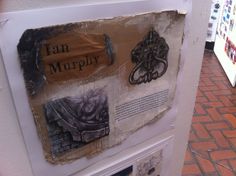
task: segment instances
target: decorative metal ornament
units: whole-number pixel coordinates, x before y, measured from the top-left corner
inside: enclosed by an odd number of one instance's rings
[[[155,80],[163,75],[166,71],[168,67],[167,54],[168,56],[169,47],[164,38],[160,37],[158,33],[152,28],[149,32],[144,38],[143,41],[139,42],[136,46],[131,52],[131,56],[132,62],[136,64],[136,65],[130,74],[129,79],[130,84],[138,84],[152,82],[150,81]]]

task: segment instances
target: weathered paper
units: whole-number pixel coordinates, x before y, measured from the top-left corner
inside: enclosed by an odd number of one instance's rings
[[[159,152],[154,153],[147,157],[136,162],[136,176],[160,176],[161,172],[162,160],[163,160],[162,151],[157,151]]]
[[[144,156],[141,157],[132,161],[132,165],[130,162],[130,165],[114,174],[110,175],[113,176],[160,176],[162,172],[163,162],[164,164],[163,150],[161,150],[154,152],[150,153],[144,157]],[[146,152],[148,152],[147,150]]]
[[[30,30],[30,35],[23,35],[18,46],[19,55],[23,69],[30,102],[39,136],[41,140],[46,159],[50,162],[55,164],[68,162],[85,156],[90,157],[121,143],[130,135],[148,124],[157,123],[166,111],[171,108],[173,98],[175,94],[176,83],[179,67],[179,59],[182,42],[185,15],[173,11],[158,13],[149,13],[140,15],[102,20],[83,22]],[[52,105],[54,113],[48,113],[47,105]],[[92,92],[101,91],[100,96],[90,96]],[[23,45],[22,41],[30,41],[29,45]],[[33,61],[33,68],[26,65]],[[58,130],[58,134],[50,130]],[[101,107],[108,107],[105,111]],[[103,124],[108,122],[108,126]]]

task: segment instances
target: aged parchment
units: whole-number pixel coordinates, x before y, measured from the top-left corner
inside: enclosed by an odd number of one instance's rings
[[[90,157],[102,151],[119,144],[123,141],[131,134],[148,124],[153,123],[158,123],[158,119],[171,107],[173,98],[175,95],[176,81],[179,68],[180,51],[182,43],[185,15],[179,13],[175,11],[169,11],[160,13],[150,13],[133,16],[76,23],[37,29],[33,29],[32,34],[36,31],[41,33],[48,32],[47,36],[43,34],[40,40],[34,41],[34,38],[30,38],[33,44],[31,48],[38,50],[40,63],[34,67],[39,70],[36,75],[39,78],[37,84],[32,85],[25,73],[26,83],[27,87],[31,87],[29,94],[29,100],[34,116],[39,136],[42,142],[43,147],[46,159],[50,162],[56,164],[69,162],[84,156]],[[62,109],[66,106],[54,106],[55,102],[63,103],[70,106],[70,115],[64,117]],[[146,46],[140,45],[142,54],[135,55],[137,62],[132,61],[133,56],[132,51],[143,42]],[[134,79],[138,79],[141,74],[143,81],[135,81],[139,84],[131,84],[130,77],[131,73],[134,73]],[[21,58],[25,56],[19,43],[18,48]],[[49,110],[48,106],[53,104],[54,116]],[[160,40],[163,44],[156,48],[152,45],[160,43]],[[85,43],[90,49],[80,49]],[[158,75],[157,70],[163,70],[162,74]],[[101,107],[99,101],[107,108],[96,108]],[[81,115],[81,112],[90,114],[90,111],[92,115]],[[80,118],[75,124],[73,118]],[[162,58],[165,57],[166,61],[158,62]],[[49,76],[53,73],[58,74],[58,76]],[[34,53],[30,59],[36,59]],[[62,61],[63,65],[59,65],[58,60]],[[103,92],[98,95],[93,92]],[[105,36],[109,37],[109,41],[106,40]],[[51,133],[51,131],[56,131],[59,133]],[[108,127],[100,124],[108,124]],[[54,64],[50,68],[49,64]],[[79,41],[82,37],[84,40]],[[52,60],[56,60],[55,64]],[[65,125],[69,122],[69,126]],[[24,34],[21,39],[24,39]],[[103,119],[109,117],[107,120]],[[100,114],[104,113],[109,115]]]

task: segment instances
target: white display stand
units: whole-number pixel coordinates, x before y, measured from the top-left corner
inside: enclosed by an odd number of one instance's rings
[[[217,57],[225,72],[232,86],[235,86],[236,82],[236,65],[232,63],[232,62],[228,57],[226,53],[224,52],[225,42],[222,38],[217,35],[216,38],[214,49],[214,51]]]
[[[29,129],[28,134],[26,129],[24,133],[27,139],[32,140],[37,137],[36,131],[32,129],[33,119],[29,117],[30,109],[26,100],[26,92],[22,91],[24,88],[23,80],[18,63],[13,58],[17,55],[16,50],[16,45],[22,32],[27,28],[34,28],[64,23],[126,15],[155,11],[172,10],[176,10],[187,13],[185,32],[185,36],[181,53],[181,57],[180,72],[178,76],[176,95],[174,102],[177,105],[171,110],[175,113],[169,113],[159,122],[158,129],[154,126],[140,130],[136,135],[122,146],[114,148],[119,153],[113,156],[107,151],[100,156],[92,160],[83,159],[68,166],[51,166],[43,162],[39,162],[37,166],[34,165],[33,170],[36,175],[99,175],[105,170],[110,167],[118,167],[125,161],[125,157],[131,157],[137,153],[141,153],[155,146],[163,146],[168,139],[174,138],[173,147],[174,151],[171,150],[172,147],[165,149],[166,153],[169,153],[167,161],[168,161],[162,169],[163,176],[168,176],[180,175],[188,136],[193,109],[195,96],[203,52],[203,46],[205,39],[210,4],[202,0],[197,1],[185,1],[181,0],[175,1],[168,0],[164,2],[156,0],[139,0],[141,1],[105,2],[100,1],[78,4],[47,9],[42,9],[18,12],[0,14],[1,38],[5,42],[1,47],[4,59],[4,63],[12,92],[10,93],[2,61],[0,63],[0,94],[2,98],[0,100],[0,113],[6,117],[0,119],[0,175],[23,176],[29,176],[33,175],[30,163],[33,160],[43,161],[43,157],[39,160],[38,152],[29,158],[27,156],[27,151],[38,149],[39,153],[42,153],[40,143],[34,142],[35,145],[26,150],[18,124],[17,120],[17,115],[23,116],[29,123],[24,128]],[[142,144],[138,144],[135,138],[137,136],[151,139]],[[174,127],[167,132],[163,133],[165,125]],[[174,114],[176,117],[176,123],[172,122]],[[124,150],[123,149],[132,144],[131,148]],[[6,1],[5,8],[3,11],[8,11]],[[21,9],[26,9],[24,2]],[[9,11],[15,10],[10,5]],[[15,106],[13,105],[12,98],[13,97]],[[105,156],[107,158],[101,161]],[[16,107],[17,114],[15,112]]]
[[[230,38],[229,39],[234,45],[236,45],[236,41],[235,38],[236,36],[235,31],[235,26],[231,32],[229,29],[230,24],[225,23],[225,26],[224,26],[221,24],[223,20],[224,14],[225,8],[226,1],[222,1],[222,6],[223,6],[220,18],[219,17],[218,28],[218,32],[216,36],[215,42],[214,51],[227,76],[232,86],[234,87],[236,83],[236,65],[227,55],[225,51],[226,38]],[[220,30],[223,31],[226,26],[227,30],[226,32],[225,30],[225,37],[224,39],[222,35],[220,35]],[[233,10],[231,10],[230,15],[230,19],[236,20],[235,19],[235,15],[233,15]],[[234,0],[232,2],[232,6],[233,8],[235,4],[236,6],[236,1]]]

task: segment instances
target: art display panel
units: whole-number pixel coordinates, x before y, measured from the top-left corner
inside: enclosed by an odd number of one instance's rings
[[[168,175],[169,171],[165,168],[168,168],[168,163],[170,162],[171,158],[171,154],[170,154],[173,149],[173,136],[171,136],[167,138],[158,142],[153,142],[152,145],[144,149],[139,150],[134,153],[131,152],[129,156],[120,160],[120,162],[113,165],[108,168],[104,171],[94,174],[94,176],[131,176],[161,176]]]
[[[27,30],[22,34],[18,46],[19,57],[32,110],[40,138],[42,142],[46,159],[53,164],[68,162],[85,156],[92,155],[119,144],[131,134],[149,123],[157,121],[171,106],[175,91],[179,60],[179,52],[175,46],[181,46],[183,31],[184,16],[175,11],[169,11],[160,13],[150,13],[128,17],[121,17],[110,19],[84,22]],[[166,27],[163,33],[160,20],[168,21],[170,25]],[[179,37],[173,38],[170,34],[175,32]]]
[[[32,25],[23,25],[13,39],[3,37],[3,41],[9,40],[14,52],[9,49],[2,50],[3,57],[18,115],[20,124],[35,175],[44,175],[50,173],[62,176],[72,174],[108,157],[141,143],[150,138],[173,128],[176,110],[174,104],[176,84],[180,66],[180,54],[183,37],[185,15],[175,11],[168,11],[164,12],[155,12],[96,19],[92,20],[81,20],[71,23],[67,20],[63,20],[59,23]],[[7,23],[1,34],[8,37],[7,26],[15,26],[11,23]],[[5,48],[5,44],[1,42],[1,48]],[[9,71],[13,65],[14,72]]]

